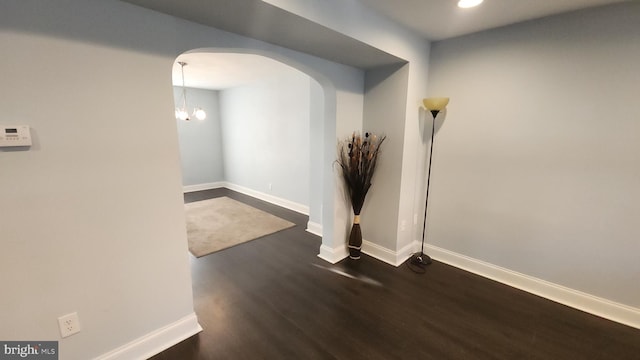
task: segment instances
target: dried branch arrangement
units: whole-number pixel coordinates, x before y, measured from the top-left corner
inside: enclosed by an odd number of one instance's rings
[[[374,174],[381,146],[387,136],[380,137],[374,134],[367,132],[362,136],[358,133],[354,132],[351,137],[339,143],[339,153],[337,161],[341,168],[343,178],[348,191],[355,217],[354,222],[349,239],[349,245],[350,257],[356,259],[360,257],[362,238],[359,223],[359,217],[367,194],[372,184],[371,181]]]

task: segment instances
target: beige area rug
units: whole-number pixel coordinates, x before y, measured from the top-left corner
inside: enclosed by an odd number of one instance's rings
[[[199,257],[249,241],[295,226],[293,223],[227,197],[219,197],[185,204],[189,250],[194,256]]]

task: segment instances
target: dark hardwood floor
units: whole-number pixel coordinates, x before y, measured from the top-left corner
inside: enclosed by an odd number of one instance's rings
[[[296,227],[197,259],[192,258],[192,269],[195,311],[205,331],[155,356],[153,360],[179,359],[184,360],[207,359],[511,359],[640,359],[640,330],[602,319],[435,261],[424,274],[415,274],[406,265],[396,268],[366,256],[356,262],[346,260],[332,266],[317,257],[321,239],[304,231],[307,217],[223,188],[184,195],[187,202],[220,196],[228,196],[296,223]]]

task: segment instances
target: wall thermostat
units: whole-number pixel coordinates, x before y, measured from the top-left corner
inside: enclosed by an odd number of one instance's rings
[[[10,126],[0,125],[0,147],[27,146],[32,146],[32,141],[29,126],[24,125],[14,126]]]

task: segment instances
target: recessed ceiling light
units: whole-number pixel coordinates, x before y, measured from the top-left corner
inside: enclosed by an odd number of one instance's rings
[[[484,1],[482,0],[459,0],[458,5],[458,7],[463,8],[469,8],[474,7],[479,5]]]

